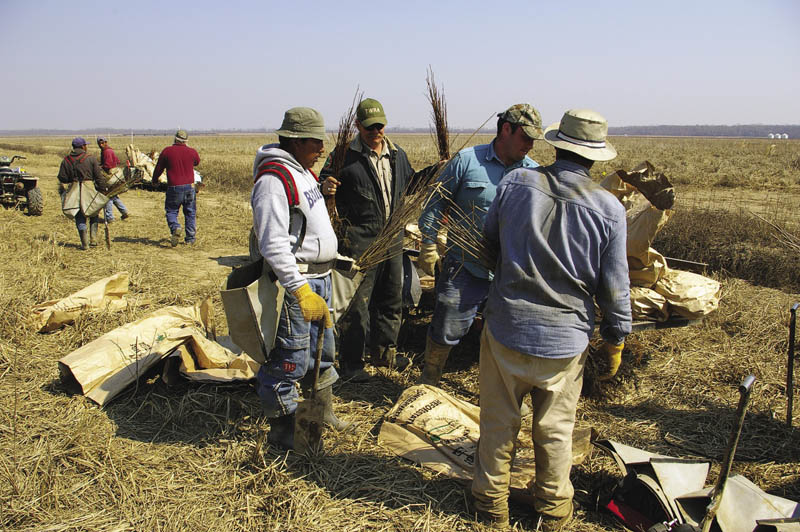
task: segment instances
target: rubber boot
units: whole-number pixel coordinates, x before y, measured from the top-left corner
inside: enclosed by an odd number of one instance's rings
[[[371,364],[376,367],[387,367],[391,369],[395,369],[401,371],[411,365],[411,361],[409,358],[402,355],[398,355],[395,347],[388,347],[386,348],[373,350],[370,357]]]
[[[427,336],[423,370],[417,384],[424,384],[437,386],[441,378],[445,364],[452,346],[441,344],[432,340],[430,336]]]
[[[98,245],[97,240],[98,226],[98,222],[91,222],[90,225],[90,238],[89,243],[90,241],[90,246],[94,246],[93,247]]]
[[[294,445],[294,436],[295,414],[290,414],[274,418],[270,420],[270,430],[266,439],[270,445],[278,446],[284,449],[293,449]]]
[[[78,230],[81,243],[80,248],[82,250],[87,250],[89,247],[89,243],[88,234],[86,229],[82,230]]]
[[[327,387],[316,391],[316,396],[324,406],[324,422],[331,428],[339,432],[345,431],[351,427],[353,423],[346,422],[337,418],[333,409],[333,399],[332,386]]]

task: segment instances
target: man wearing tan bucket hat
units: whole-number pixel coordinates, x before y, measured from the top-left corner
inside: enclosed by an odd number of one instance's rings
[[[606,139],[608,122],[599,114],[589,110],[568,110],[560,122],[547,128],[543,138],[556,148],[556,162],[546,167],[516,170],[508,174],[497,188],[497,194],[487,214],[483,232],[488,244],[498,250],[498,260],[485,311],[486,322],[481,339],[480,368],[480,433],[472,491],[479,516],[502,526],[508,526],[508,490],[514,443],[520,428],[520,405],[524,396],[530,393],[533,407],[532,437],[536,456],[536,471],[532,492],[542,531],[563,530],[573,515],[573,489],[569,477],[572,461],[572,436],[588,344],[594,328],[596,302],[604,315],[599,329],[605,343],[599,351],[609,359],[609,377],[617,372],[624,339],[631,330],[625,208],[617,199],[590,179],[589,170],[594,162],[614,159],[616,151]]]
[[[324,407],[324,422],[339,431],[349,425],[339,420],[333,412],[332,384],[338,380],[338,374],[333,366],[335,351],[332,320],[328,309],[331,301],[331,271],[337,255],[337,238],[332,227],[324,199],[318,187],[318,179],[311,169],[324,152],[325,129],[322,114],[310,107],[295,107],[285,112],[281,128],[276,131],[280,143],[264,145],[258,149],[253,166],[254,186],[251,197],[253,224],[260,254],[266,263],[265,268],[286,289],[274,345],[266,362],[257,373],[257,390],[265,415],[270,421],[269,444],[292,449],[298,394],[296,385],[298,381],[305,395],[311,392],[314,370],[314,347],[322,334],[322,349],[319,378],[315,393]]]

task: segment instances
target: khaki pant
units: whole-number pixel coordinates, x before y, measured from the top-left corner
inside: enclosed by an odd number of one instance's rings
[[[574,491],[569,478],[572,461],[572,433],[575,421],[577,402],[581,391],[586,354],[569,358],[547,358],[530,356],[504,346],[495,339],[487,326],[483,329],[480,354],[480,435],[472,490],[478,509],[491,512],[500,512],[507,508],[511,464],[514,452],[514,444],[521,425],[520,406],[525,394],[531,393],[533,408],[532,438],[535,452],[536,474],[533,490],[535,510],[541,514],[558,517],[569,514]]]

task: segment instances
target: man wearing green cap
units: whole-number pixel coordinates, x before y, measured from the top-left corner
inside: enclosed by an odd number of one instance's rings
[[[530,104],[516,104],[498,115],[496,137],[491,143],[467,148],[458,153],[437,179],[449,198],[433,197],[420,217],[419,226],[423,239],[418,265],[423,271],[433,276],[439,259],[436,243],[440,220],[451,200],[472,219],[470,223],[465,219],[462,223],[466,228],[482,229],[486,211],[494,198],[497,185],[509,171],[519,168],[532,168],[539,165],[527,156],[535,139],[541,138],[541,118],[538,111]],[[419,383],[437,385],[441,377],[449,352],[468,331],[486,298],[492,275],[488,270],[456,244],[451,244],[442,264],[441,272],[436,285],[434,314],[426,337],[425,363]]]
[[[332,176],[327,166],[321,172],[326,179],[321,187],[324,195],[335,195],[337,211],[344,231],[339,244],[339,253],[357,259],[377,236],[393,211],[399,204],[403,193],[414,172],[403,149],[385,136],[385,128],[388,122],[382,104],[375,99],[367,98],[360,102],[356,111],[356,124],[359,133],[349,146],[340,176]],[[344,377],[358,383],[369,378],[369,374],[365,372],[363,356],[366,346],[369,352],[372,365],[403,369],[411,363],[409,359],[397,353],[397,338],[402,316],[402,256],[398,255],[365,272],[364,279],[354,295],[349,311],[339,321],[341,332],[339,339],[340,368]],[[402,235],[398,235],[397,245],[402,247]]]
[[[329,305],[331,296],[331,271],[337,255],[337,241],[317,179],[311,168],[324,152],[325,131],[322,115],[310,107],[297,107],[286,111],[281,127],[277,132],[280,143],[261,146],[257,152],[253,166],[254,186],[251,197],[253,212],[253,225],[260,253],[269,271],[286,290],[274,346],[266,362],[257,373],[257,390],[265,414],[270,420],[269,443],[285,448],[293,448],[294,423],[298,396],[296,383],[300,382],[304,394],[311,391],[314,364],[312,346],[316,346],[319,335],[323,335],[323,349],[316,397],[324,404],[324,421],[339,431],[348,425],[337,419],[332,410],[332,385],[339,377],[333,365],[335,349]]]
[[[498,250],[498,258],[487,300],[480,356],[480,433],[472,491],[480,517],[508,526],[508,496],[511,463],[521,422],[520,407],[524,396],[530,394],[533,406],[532,438],[537,463],[532,489],[534,508],[539,515],[539,531],[562,531],[573,515],[573,488],[569,478],[572,461],[572,437],[588,344],[595,325],[595,302],[603,313],[599,330],[604,340],[599,353],[608,360],[609,370],[602,378],[610,378],[618,370],[624,338],[632,331],[626,240],[626,221],[624,205],[589,177],[593,162],[612,160],[617,152],[606,139],[607,123],[601,115],[591,110],[571,110],[544,132],[544,139],[556,148],[556,163],[543,168],[519,169],[509,173],[498,187],[485,221],[484,236],[490,247]]]

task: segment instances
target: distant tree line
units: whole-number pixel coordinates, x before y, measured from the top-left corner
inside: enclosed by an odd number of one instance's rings
[[[667,125],[610,127],[608,132],[612,135],[651,136],[708,136],[731,137],[767,137],[771,133],[786,133],[792,139],[800,138],[800,125],[772,125],[752,124],[750,125]],[[175,129],[133,129],[111,128],[89,128],[75,130],[49,129],[0,130],[0,136],[40,136],[59,135],[63,136],[80,135],[94,136],[99,135],[108,135],[169,136],[175,133]],[[240,128],[236,129],[216,129],[188,130],[191,135],[238,134],[261,134],[274,131],[261,128]],[[426,134],[431,132],[430,128],[391,127],[387,129],[391,133],[411,133]],[[473,130],[461,128],[453,128],[450,132],[471,134]],[[490,134],[495,132],[494,126],[484,129],[480,132]]]
[[[800,138],[800,125],[766,125],[757,124],[753,125],[673,125],[639,126],[609,127],[609,134],[614,135],[649,136],[702,136],[735,137],[767,137],[771,133],[786,133],[791,138]]]

